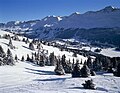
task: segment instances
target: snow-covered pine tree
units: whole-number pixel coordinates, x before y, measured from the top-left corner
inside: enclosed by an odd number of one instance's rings
[[[86,77],[90,76],[90,70],[87,65],[83,65],[83,66],[80,71],[81,73],[81,77]]]
[[[27,38],[25,41],[26,44],[29,43],[29,39]]]
[[[93,68],[93,64],[91,58],[92,57],[88,57],[87,61],[87,65],[91,70]]]
[[[102,62],[96,57],[94,61],[93,62],[93,69],[94,71],[98,71],[102,70]]]
[[[66,58],[65,54],[63,55],[62,56],[61,60],[63,68],[65,68],[66,64]]]
[[[75,62],[73,57],[72,69],[73,67],[74,69]]]
[[[7,65],[14,65],[14,60],[11,52],[9,48],[7,51],[7,55],[4,59],[4,61],[6,64]]]
[[[55,59],[54,52],[53,52],[49,54],[51,55],[49,57],[50,65],[50,66],[54,66],[55,64]]]
[[[117,67],[117,69],[114,73],[113,71],[114,76],[120,77],[120,62]]]
[[[16,54],[15,57],[15,61],[18,62],[18,58]]]
[[[35,50],[33,43],[30,43],[29,45],[29,49],[34,50]]]
[[[39,65],[41,66],[45,66],[44,57],[43,55],[40,55]]]
[[[4,59],[6,55],[1,45],[0,46],[0,66],[3,65],[4,65],[3,59]]]
[[[27,54],[27,57],[26,61],[31,61],[30,56],[29,58],[29,54]]]
[[[82,84],[85,89],[97,89],[95,87],[95,83],[94,85],[92,78],[91,80],[84,81],[86,82]]]
[[[14,49],[15,48],[12,43],[12,39],[10,37],[9,43],[10,44],[8,44],[11,49]]]
[[[91,70],[90,71],[91,76],[95,76],[96,75],[95,71]]]
[[[81,75],[80,68],[80,64],[77,62],[74,67],[72,73],[72,77],[80,77]]]
[[[0,57],[3,57],[1,58],[5,57],[6,54],[5,53],[1,45],[0,46]]]
[[[69,61],[71,60],[67,61],[66,60],[66,64],[63,68],[65,71],[65,73],[71,73],[73,69],[72,67],[72,63]]]
[[[22,56],[21,61],[24,61],[24,56]]]
[[[65,73],[65,72],[62,65],[60,61],[60,59],[57,59],[56,67],[55,70],[54,70],[57,75],[64,75]]]
[[[105,57],[103,63],[103,65],[101,66],[103,66],[105,71],[109,71],[108,70],[110,66],[110,62],[111,63],[109,58],[107,57]]]

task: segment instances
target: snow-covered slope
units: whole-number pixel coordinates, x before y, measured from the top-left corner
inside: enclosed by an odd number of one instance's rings
[[[0,93],[119,93],[120,91],[120,78],[118,77],[116,77],[111,74],[102,73],[98,73],[96,76],[92,76],[87,78],[71,78],[71,74],[62,75],[62,76],[55,75],[54,70],[55,67],[53,66],[49,66],[41,67],[36,65],[29,62],[23,62],[19,61],[14,65],[16,66],[0,66]],[[21,59],[22,55],[24,55],[26,59],[26,54],[30,54],[35,51],[28,49],[28,45],[21,41],[16,41],[12,40],[13,44],[16,48],[15,49],[11,49],[11,51],[14,57],[16,53],[17,54],[19,59]],[[61,51],[57,48],[51,47],[53,46],[42,45],[43,47],[43,49],[48,50],[48,55],[52,52],[54,51],[54,54],[57,56],[64,54],[66,55],[68,61],[69,57],[72,61],[73,58],[72,56],[73,54],[74,53],[63,51]],[[83,89],[83,87],[81,84],[85,82],[85,80],[91,79],[92,78],[96,85],[96,90]],[[5,52],[6,52],[9,47],[7,45],[9,41],[10,40],[0,38],[0,44],[3,48]],[[82,59],[83,61],[87,59],[87,58],[80,55],[79,54],[77,58],[74,59]],[[9,34],[12,36],[13,34],[3,31],[0,30],[0,35]],[[23,37],[20,36],[19,37],[22,41]]]
[[[29,48],[29,44],[27,44],[24,42],[22,42],[23,37],[19,36],[19,39],[20,37],[21,41],[14,41],[13,39],[12,43],[13,41],[13,46],[17,47],[15,49],[11,49],[11,51],[13,54],[13,56],[18,55],[21,60],[22,55],[23,57],[24,55],[26,59],[27,55],[28,54],[32,55],[30,54],[35,53],[36,50],[37,52],[37,48],[35,51],[30,50]],[[76,57],[72,57],[73,53],[72,52],[60,51],[61,50],[52,46],[42,45],[43,47],[43,49],[48,50],[48,54],[52,53],[53,51],[56,56],[61,56],[65,54],[68,61],[70,58],[72,62],[73,58],[77,59],[83,59],[83,63],[87,58],[80,55],[79,54],[77,58]],[[0,39],[0,46],[1,44],[3,48],[4,46],[4,51],[6,52],[9,47],[8,46],[9,40],[1,38]],[[0,35],[3,36],[5,34],[10,34],[12,36],[14,35],[11,33],[0,30]],[[37,47],[36,45],[35,48]],[[31,39],[30,40],[31,42]]]
[[[71,75],[69,74],[63,76],[59,76],[55,75],[54,71],[54,67],[53,66],[39,67],[29,63],[25,62],[20,62],[15,64],[17,65],[12,67],[10,66],[4,66],[0,67],[0,93],[119,93],[120,91],[120,79],[119,77],[115,77],[111,74],[103,74],[101,73],[96,76],[92,76],[88,78],[71,78]],[[80,84],[84,83],[85,80],[91,79],[92,78],[96,85],[97,89],[98,90],[95,90],[83,89],[83,86]]]

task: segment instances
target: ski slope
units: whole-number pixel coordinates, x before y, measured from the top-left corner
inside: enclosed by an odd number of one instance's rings
[[[54,66],[50,66],[40,67],[36,65],[29,62],[22,62],[19,60],[20,61],[16,62],[15,66],[0,66],[0,93],[120,93],[120,78],[118,77],[113,76],[112,73],[99,73],[95,76],[93,76],[86,78],[73,78],[72,79],[71,74],[61,75],[62,76],[55,75],[54,70],[55,67]],[[28,48],[29,45],[24,43],[25,42],[20,41],[16,41],[12,40],[13,45],[17,48],[13,49],[11,49],[11,51],[14,57],[16,53],[18,57],[20,60],[23,55],[25,56],[26,59],[27,54],[31,54],[38,50],[33,51]],[[60,56],[64,54],[66,55],[66,59],[69,59],[70,57],[71,61],[74,57],[72,57],[73,53],[64,51],[61,51],[57,48],[55,48],[51,46],[42,45],[43,47],[43,49],[48,50],[48,55],[52,52],[54,52],[56,56]],[[85,82],[85,80],[91,79],[92,78],[96,85],[96,90],[83,89],[83,87],[81,84]],[[9,40],[0,38],[0,44],[3,48],[5,52],[6,52],[9,47],[8,46]],[[74,59],[86,60],[87,58],[80,55],[79,55]],[[1,36],[2,35],[5,33],[10,34],[10,33],[4,31],[0,31]],[[22,40],[23,37],[20,37],[21,41]]]
[[[119,77],[115,77],[111,74],[104,74],[100,73],[96,75],[98,76],[93,76],[86,78],[72,78],[70,74],[68,74],[61,76],[55,75],[54,71],[54,67],[52,66],[40,67],[35,65],[28,62],[20,62],[20,61],[14,66],[1,66],[0,69],[0,93],[119,93],[120,91],[120,79]],[[97,90],[95,90],[83,89],[83,86],[80,84],[84,83],[85,80],[91,79],[92,78],[96,85]]]

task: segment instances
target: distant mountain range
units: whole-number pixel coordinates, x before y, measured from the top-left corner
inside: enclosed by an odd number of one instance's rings
[[[11,21],[5,24],[3,23],[0,24],[0,27],[12,28],[21,29],[37,29],[43,27],[49,27],[53,29],[54,28],[63,28],[67,29],[68,28],[85,28],[89,29],[90,28],[107,28],[116,27],[120,27],[120,8],[115,8],[111,6],[107,6],[109,7],[105,7],[105,8],[98,11],[89,11],[83,14],[81,14],[77,12],[74,13],[69,16],[62,16],[64,17],[58,16],[48,16],[40,20],[23,21]]]
[[[83,14],[81,14],[77,12],[74,13],[69,16],[62,16],[64,17],[58,16],[48,16],[40,20],[21,21],[12,21],[5,23],[0,23],[0,28],[4,30],[9,31],[16,32],[24,35],[30,38],[35,38],[51,40],[52,39],[66,39],[73,38],[79,40],[84,39],[90,41],[114,44],[115,45],[120,46],[120,8],[115,8],[111,6],[109,6],[97,11],[89,11]]]

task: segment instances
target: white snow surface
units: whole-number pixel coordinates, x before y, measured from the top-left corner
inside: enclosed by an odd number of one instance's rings
[[[13,66],[0,66],[0,93],[120,93],[120,78],[118,77],[113,76],[113,74],[109,73],[98,73],[96,76],[92,76],[87,78],[73,78],[72,79],[71,74],[62,75],[60,77],[59,75],[55,75],[54,70],[55,67],[54,66],[50,66],[40,67],[36,65],[29,62],[23,62],[19,61]],[[33,51],[28,49],[28,45],[21,41],[13,41],[12,39],[13,45],[17,48],[12,50],[11,51],[14,57],[16,53],[17,55],[20,60],[23,54],[26,57],[27,54],[30,54],[36,51]],[[68,60],[70,57],[71,61],[73,59],[71,51],[70,53],[65,51],[61,52],[58,48],[54,48],[51,46],[49,46],[43,45],[43,48],[47,50],[48,50],[49,55],[53,50],[56,56],[59,55],[65,54]],[[98,89],[94,90],[84,89],[82,85],[81,84],[85,82],[85,80],[91,79],[92,78],[96,85],[96,88]],[[0,39],[0,44],[3,48],[5,52],[6,52],[8,48],[7,43],[8,45],[9,40],[4,39]],[[75,59],[82,59],[83,61],[88,59],[80,55],[77,55],[79,56]],[[0,31],[0,34],[3,35],[4,33],[8,33],[9,32]],[[21,39],[23,38],[21,37],[20,37]]]

